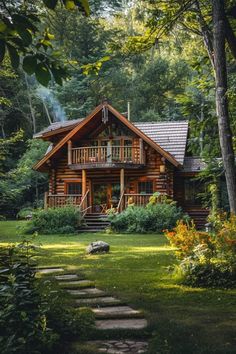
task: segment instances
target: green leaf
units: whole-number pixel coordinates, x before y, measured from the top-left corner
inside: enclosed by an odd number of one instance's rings
[[[4,58],[5,54],[5,42],[4,41],[0,39],[0,62],[2,62]]]
[[[32,43],[32,36],[30,32],[26,29],[21,26],[17,25],[16,29],[19,35],[22,39],[24,44],[28,46],[29,45]]]
[[[19,24],[25,28],[25,29],[29,29],[34,32],[38,31],[37,30],[37,27],[33,24],[32,23],[28,18],[28,17],[21,15],[17,14],[13,14],[12,16],[12,20],[15,26],[17,26]]]
[[[71,10],[75,9],[76,7],[75,2],[72,0],[66,0],[64,1],[65,7],[66,9]]]
[[[49,82],[51,78],[51,76],[48,67],[42,63],[40,63],[36,65],[35,72],[36,78],[40,84],[47,87]]]
[[[23,69],[27,74],[31,75],[35,72],[37,64],[37,60],[35,56],[26,56],[23,61]]]
[[[80,0],[76,1],[77,5],[79,1],[80,5],[81,4],[84,10],[86,15],[89,16],[90,12],[90,9],[88,0]]]
[[[58,0],[43,0],[44,4],[50,9],[54,10],[58,2]]]
[[[15,47],[14,47],[8,43],[7,45],[8,51],[10,58],[12,67],[15,69],[17,69],[19,65],[19,55]]]

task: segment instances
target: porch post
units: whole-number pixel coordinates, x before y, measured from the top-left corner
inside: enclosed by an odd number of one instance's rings
[[[120,195],[122,195],[124,191],[124,169],[123,167],[120,171]]]
[[[68,165],[71,165],[72,163],[72,143],[70,139],[67,144],[68,144]]]
[[[124,169],[123,167],[120,171],[120,197],[124,196],[123,195],[125,186],[124,185]],[[120,210],[122,211],[123,210],[123,206],[124,204],[122,199],[120,207],[122,208]]]
[[[44,209],[48,209],[48,197],[49,193],[47,192],[45,192],[44,195]]]
[[[82,172],[82,199],[85,196],[86,192],[86,170],[83,169]],[[84,200],[82,207],[82,208],[86,208],[87,206],[87,200]]]

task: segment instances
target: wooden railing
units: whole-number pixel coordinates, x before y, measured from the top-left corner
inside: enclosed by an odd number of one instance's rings
[[[72,155],[70,160],[72,164],[96,163],[126,163],[139,164],[143,163],[143,157],[140,153],[140,147],[124,146],[101,146],[99,147],[86,147],[72,148],[71,151]]]
[[[77,194],[70,195],[68,194],[61,195],[57,195],[48,194],[45,198],[45,207],[53,208],[56,207],[62,207],[68,205],[74,205],[79,206],[81,202],[82,196],[83,195]]]
[[[124,205],[125,209],[128,205],[132,205],[133,204],[137,206],[144,206],[148,204],[150,197],[154,194],[124,194]]]
[[[89,190],[87,190],[85,194],[82,198],[80,204],[80,206],[79,206],[83,216],[84,216],[91,207],[92,206],[88,206],[89,202],[88,204]]]

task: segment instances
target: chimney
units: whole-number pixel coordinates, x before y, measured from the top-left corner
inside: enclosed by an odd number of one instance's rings
[[[127,117],[129,121],[131,120],[130,113],[130,101],[128,101],[127,104],[127,113],[128,111]]]

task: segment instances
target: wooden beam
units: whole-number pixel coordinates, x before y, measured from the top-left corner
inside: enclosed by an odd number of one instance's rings
[[[123,167],[120,171],[120,194],[121,196],[124,192],[125,185],[124,184],[124,169]]]
[[[44,209],[48,209],[48,197],[49,193],[47,192],[45,192],[44,195]]]
[[[140,153],[139,160],[142,165],[144,161],[144,156],[143,143],[143,139],[140,138],[139,141],[139,149],[140,147],[139,155]]]
[[[72,143],[70,139],[67,143],[68,147],[68,165],[71,165],[72,163]]]
[[[82,195],[83,197],[86,193],[86,174],[87,174],[85,169],[83,169],[82,172]]]

